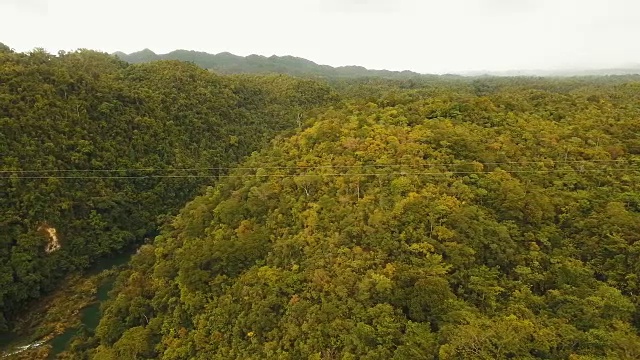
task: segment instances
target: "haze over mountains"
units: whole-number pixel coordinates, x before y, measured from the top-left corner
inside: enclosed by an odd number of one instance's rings
[[[403,71],[374,70],[359,66],[346,66],[334,67],[327,65],[322,65],[303,58],[292,56],[265,56],[253,54],[245,57],[226,52],[215,54],[197,51],[179,49],[166,54],[157,54],[148,48],[140,51],[127,54],[123,52],[117,52],[113,54],[130,63],[139,63],[160,60],[176,60],[192,62],[201,67],[223,73],[279,73],[283,74],[328,77],[371,77],[394,78],[407,78],[430,75],[407,70]],[[448,75],[477,76],[540,76],[549,77],[621,75],[635,75],[640,74],[640,63],[630,63],[611,68],[566,68],[544,69],[521,69],[502,71],[466,71]]]
[[[624,75],[636,75],[640,74],[640,64],[629,64],[612,68],[566,68],[544,69],[527,69],[519,70],[497,71],[472,71],[459,73],[460,75],[469,76],[481,76],[485,75],[492,76],[531,76],[554,77],[590,76]]]
[[[309,60],[292,56],[271,56],[251,55],[244,57],[225,52],[214,54],[203,52],[184,50],[176,50],[167,54],[157,54],[148,49],[128,54],[117,52],[113,54],[130,63],[139,63],[160,60],[176,60],[192,62],[201,67],[223,73],[279,73],[293,75],[309,75],[325,77],[362,77],[367,76],[389,78],[408,78],[422,75],[411,71],[370,70],[360,66],[353,66],[333,67],[326,65],[321,65]]]

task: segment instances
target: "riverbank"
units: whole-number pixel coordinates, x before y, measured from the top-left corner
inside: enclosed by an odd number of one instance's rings
[[[101,261],[97,266],[82,274],[71,275],[59,286],[58,290],[40,300],[29,309],[24,316],[18,319],[12,333],[3,335],[5,342],[0,344],[0,358],[8,360],[35,360],[54,359],[66,349],[71,341],[81,329],[88,329],[93,330],[99,321],[100,313],[100,304],[108,298],[108,293],[111,288],[113,280],[122,267],[127,264],[132,254],[126,253]]]
[[[80,326],[80,314],[81,310],[96,301],[96,295],[99,284],[106,274],[101,273],[87,278],[81,275],[72,275],[61,285],[59,290],[41,300],[23,317],[19,319],[13,332],[15,339],[4,350],[4,357],[8,359],[48,359],[52,348],[50,341],[62,334],[68,329]]]

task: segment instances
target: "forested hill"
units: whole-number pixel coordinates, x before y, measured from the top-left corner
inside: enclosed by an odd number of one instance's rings
[[[99,258],[139,245],[128,267],[120,273],[97,328],[80,330],[60,359],[434,359],[445,360],[472,359],[640,359],[640,81],[637,76],[571,79],[426,77],[404,79],[343,78],[329,82],[285,75],[222,75],[185,61],[161,60],[131,64],[108,54],[85,50],[53,55],[41,50],[20,54],[0,44],[0,331],[10,328],[26,304],[55,288],[63,276],[85,269]]]
[[[640,359],[640,82],[605,79],[591,80],[487,79],[484,83],[426,84],[407,91],[387,82],[349,88],[347,105],[319,114],[308,127],[250,157],[228,177],[188,204],[152,245],[143,246],[132,262],[132,268],[122,273],[96,332],[77,341],[72,354],[97,359],[443,359]]]
[[[40,50],[27,53],[16,53],[0,45],[0,332],[6,329],[27,303],[54,288],[65,274],[84,269],[100,258],[142,242],[145,237],[153,237],[163,217],[176,212],[198,193],[198,189],[226,172],[228,167],[260,148],[277,133],[296,128],[309,109],[333,103],[333,91],[323,83],[284,76],[220,76],[185,62],[169,61],[130,65],[110,55],[86,50],[52,55]]]
[[[410,71],[404,71],[400,72],[384,70],[370,70],[360,66],[333,67],[326,65],[320,65],[302,58],[290,56],[273,56],[267,57],[259,55],[239,56],[226,52],[215,54],[184,50],[176,50],[167,54],[157,54],[147,48],[138,52],[127,54],[120,52],[113,54],[123,60],[132,63],[148,62],[158,60],[176,60],[192,62],[203,68],[226,74],[241,73],[257,73],[261,74],[276,73],[300,76],[310,76],[334,78],[376,77],[394,79],[406,79],[421,76],[426,76]]]

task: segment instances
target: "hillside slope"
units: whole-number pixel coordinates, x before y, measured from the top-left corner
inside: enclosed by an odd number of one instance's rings
[[[77,341],[74,352],[96,359],[141,358],[182,359],[549,359],[640,358],[640,279],[640,124],[639,83],[564,82],[495,80],[484,87],[446,87],[405,90],[390,87],[376,100],[354,100],[344,109],[325,112],[309,128],[250,157],[225,180],[188,204],[152,245],[144,245],[117,283],[117,294],[106,307],[96,334]]]
[[[324,83],[281,76],[219,76],[191,64],[169,61],[130,65],[111,56],[86,50],[55,56],[40,50],[25,54],[12,52],[6,47],[0,47],[0,332],[6,330],[25,304],[52,289],[65,274],[87,268],[98,259],[154,236],[163,217],[176,212],[206,184],[219,175],[226,173],[228,167],[259,148],[279,132],[295,128],[301,116],[311,109],[332,102],[332,92]]]

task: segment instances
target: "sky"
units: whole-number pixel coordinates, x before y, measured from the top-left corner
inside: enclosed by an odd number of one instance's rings
[[[293,55],[331,66],[358,65],[373,69],[408,70],[424,73],[446,73],[543,69],[577,69],[616,67],[640,64],[640,20],[640,1],[632,0],[242,0],[0,0],[0,41],[18,51],[28,51],[39,46],[53,52],[87,48],[108,52],[123,51],[128,53],[148,48],[157,53],[165,53],[177,49],[198,50],[212,53],[229,52],[239,55]]]

